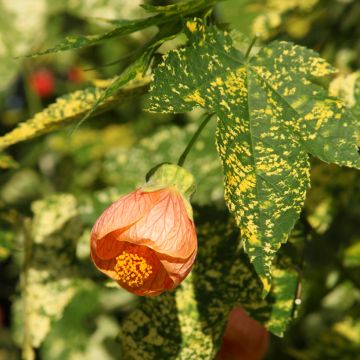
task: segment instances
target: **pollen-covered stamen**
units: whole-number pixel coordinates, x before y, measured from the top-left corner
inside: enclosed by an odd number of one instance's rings
[[[115,271],[119,277],[118,280],[131,287],[138,287],[142,286],[145,280],[149,277],[152,272],[152,266],[147,262],[145,258],[136,254],[123,251],[120,255],[116,257],[116,264],[114,268]]]

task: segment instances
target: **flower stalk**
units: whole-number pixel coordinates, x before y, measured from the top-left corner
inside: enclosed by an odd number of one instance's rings
[[[179,158],[177,165],[179,166],[183,166],[184,162],[185,162],[186,158],[192,147],[198,138],[200,134],[205,127],[208,123],[214,114],[215,113],[210,113],[212,114],[208,114],[202,122],[190,141],[189,143]]]
[[[247,60],[253,47],[255,44],[259,36],[260,35],[256,34],[255,35],[252,40],[247,50],[245,55],[245,59]]]

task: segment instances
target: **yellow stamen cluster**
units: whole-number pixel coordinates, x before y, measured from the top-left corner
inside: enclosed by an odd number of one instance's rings
[[[152,272],[152,266],[147,263],[146,259],[136,254],[130,253],[123,251],[120,255],[116,257],[117,262],[114,269],[119,277],[119,280],[124,283],[131,287],[138,287],[142,286],[145,280],[149,277]]]

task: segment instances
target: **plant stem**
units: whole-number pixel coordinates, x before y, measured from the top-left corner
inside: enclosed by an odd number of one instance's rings
[[[301,295],[302,297],[302,287],[303,273],[305,265],[305,261],[306,253],[307,246],[311,238],[311,234],[312,228],[308,222],[306,216],[305,211],[302,211],[300,215],[300,220],[303,225],[303,240],[304,238],[303,246],[300,257],[299,268],[297,269],[298,275],[294,298],[293,306],[291,316],[291,317],[295,319],[298,308],[302,302]]]
[[[208,114],[202,122],[190,141],[189,143],[182,154],[179,158],[177,165],[182,166],[183,166],[187,156],[198,137],[204,128],[210,120],[214,114],[215,113],[210,113],[212,114]]]
[[[245,59],[247,60],[253,47],[255,44],[258,38],[258,37],[257,33],[253,38],[247,50],[245,55]]]

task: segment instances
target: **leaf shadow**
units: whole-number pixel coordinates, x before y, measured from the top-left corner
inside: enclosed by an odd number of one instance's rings
[[[215,211],[213,207],[196,208],[198,221],[197,226],[198,231],[199,251],[196,263],[192,272],[192,278],[200,321],[202,326],[202,331],[212,339],[214,356],[220,347],[229,312],[238,304],[245,308],[253,317],[264,322],[269,318],[270,314],[268,310],[268,300],[261,299],[262,286],[247,256],[242,250],[239,230],[234,221],[227,212],[219,210]]]

